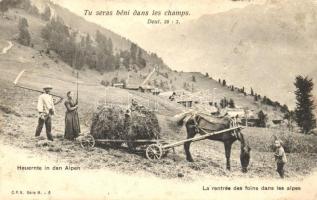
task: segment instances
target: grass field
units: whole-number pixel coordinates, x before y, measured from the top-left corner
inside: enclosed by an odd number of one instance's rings
[[[175,154],[171,153],[168,156],[157,162],[153,163],[146,159],[143,154],[131,153],[126,148],[114,149],[108,147],[96,148],[90,151],[82,149],[78,143],[71,142],[63,139],[63,129],[64,125],[63,114],[64,109],[62,105],[57,106],[58,115],[53,118],[53,133],[56,140],[52,143],[47,142],[43,133],[43,138],[39,139],[34,139],[34,132],[37,121],[37,116],[35,111],[36,95],[13,87],[9,84],[1,80],[1,91],[3,95],[1,97],[1,105],[6,108],[11,108],[7,111],[1,110],[1,142],[32,152],[36,155],[40,154],[53,159],[90,169],[96,169],[107,168],[129,174],[142,171],[146,173],[150,173],[163,178],[182,178],[186,180],[195,180],[200,177],[219,176],[231,177],[268,178],[278,178],[275,168],[273,153],[268,147],[271,143],[272,136],[281,134],[278,130],[253,128],[244,129],[243,131],[252,149],[251,154],[251,161],[248,174],[244,174],[240,171],[239,154],[240,145],[236,142],[233,146],[232,157],[232,171],[230,172],[225,169],[225,160],[223,144],[213,141],[203,141],[192,144],[191,151],[196,162],[190,163],[186,161],[182,146],[176,148]],[[317,153],[309,153],[301,152],[299,153],[288,153],[288,163],[286,166],[286,177],[289,179],[300,179],[311,173],[316,166]],[[158,114],[159,121],[162,128],[162,138],[172,141],[177,141],[185,138],[185,132],[184,128],[177,130],[171,128],[168,124],[169,115]],[[80,115],[82,120],[82,129],[88,131],[90,126],[85,126],[83,118],[90,113],[89,104],[83,98],[81,101]],[[112,94],[120,94],[121,90],[117,89],[117,93],[112,92]],[[314,142],[309,138],[307,142]],[[89,117],[86,119],[89,124]]]
[[[245,130],[245,131],[250,141],[253,145],[256,150],[263,152],[273,151],[273,144],[275,139],[277,138],[283,141],[284,150],[288,153],[317,153],[317,146],[314,144],[317,144],[317,137],[314,135],[305,135],[300,133],[294,132],[290,132],[287,130],[272,129],[258,128],[249,128]]]

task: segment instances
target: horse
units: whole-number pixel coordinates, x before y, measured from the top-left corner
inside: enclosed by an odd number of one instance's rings
[[[178,116],[177,124],[182,127],[184,123],[187,131],[187,139],[193,138],[197,133],[203,135],[209,132],[220,131],[226,129],[228,129],[233,126],[236,125],[232,119],[227,117],[223,117],[211,116],[206,114],[200,113],[193,113],[192,111],[183,113]],[[240,161],[243,173],[247,172],[250,159],[250,153],[251,149],[243,134],[240,131],[240,129],[235,129],[237,130],[225,132],[213,135],[207,137],[207,139],[216,141],[220,141],[224,143],[226,162],[226,169],[230,171],[231,169],[230,159],[231,151],[232,144],[236,141],[240,141],[241,145],[240,152]],[[184,143],[184,148],[186,155],[186,160],[190,162],[194,162],[190,152],[190,147],[191,141],[189,141]]]

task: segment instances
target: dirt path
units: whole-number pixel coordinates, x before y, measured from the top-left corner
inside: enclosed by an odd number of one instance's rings
[[[0,51],[0,55],[5,54],[15,45],[10,41],[8,41],[8,46],[3,48],[1,52]]]
[[[91,170],[82,168],[75,170],[65,170],[66,166],[76,167],[77,165],[63,162],[38,154],[31,153],[12,146],[1,144],[0,151],[0,172],[1,180],[0,195],[5,199],[19,199],[18,194],[12,195],[12,191],[21,191],[25,193],[28,191],[41,191],[41,196],[31,194],[27,196],[39,199],[115,199],[231,199],[238,195],[243,199],[254,199],[253,195],[257,195],[257,199],[279,199],[283,197],[289,199],[312,199],[316,194],[316,190],[309,186],[313,184],[317,174],[301,182],[275,180],[238,178],[234,181],[226,177],[202,177],[198,180],[191,182],[185,181],[182,179],[162,179],[147,173],[137,172],[130,175],[119,173],[110,169],[105,168],[97,170]],[[210,191],[203,190],[202,187],[227,187],[244,186],[261,188],[262,186],[301,187],[301,191],[261,191],[262,196],[256,191]],[[18,170],[17,166],[30,167],[41,167],[41,170]],[[63,168],[59,170],[53,170],[54,166]],[[51,168],[48,170],[44,170],[45,166]],[[83,157],[83,160],[92,158],[87,157]]]

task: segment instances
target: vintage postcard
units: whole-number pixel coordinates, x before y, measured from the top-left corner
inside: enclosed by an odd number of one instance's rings
[[[122,200],[212,199],[317,200],[317,130],[316,126],[317,106],[317,0],[118,0],[0,0],[0,199],[7,200],[41,199],[54,200]]]

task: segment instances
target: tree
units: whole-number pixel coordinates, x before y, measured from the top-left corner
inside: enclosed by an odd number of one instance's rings
[[[101,85],[108,86],[110,85],[109,81],[106,81],[102,80],[101,83]]]
[[[224,98],[220,100],[220,104],[221,108],[224,108],[228,106],[228,102],[226,98],[224,96]]]
[[[118,83],[119,80],[118,77],[114,77],[111,81],[111,85],[113,86],[114,84]]]
[[[108,38],[107,43],[107,51],[111,56],[113,53],[113,43],[111,38]]]
[[[251,96],[254,96],[254,92],[252,87],[251,90]]]
[[[146,66],[146,61],[143,57],[143,54],[141,49],[139,49],[137,59],[137,65],[141,68],[145,68]]]
[[[193,74],[192,76],[192,81],[195,82],[196,82],[196,78]]]
[[[282,113],[288,113],[289,111],[289,109],[287,105],[285,103],[280,109]]]
[[[53,19],[43,28],[41,33],[43,38],[45,39],[48,44],[48,50],[52,50],[56,52],[64,62],[65,62],[71,66],[75,66],[75,62],[74,62],[78,56],[76,53],[78,53],[76,41],[76,38],[77,32],[71,33],[68,27],[66,26],[61,18],[55,18],[57,19]]]
[[[208,71],[207,73],[206,71],[205,77],[209,77]]]
[[[18,39],[19,43],[25,46],[30,46],[31,41],[31,37],[29,32],[28,29],[28,23],[26,18],[21,18],[18,25],[19,31],[19,35]]]
[[[260,127],[266,127],[266,124],[268,119],[266,114],[265,114],[262,110],[258,112],[258,119],[257,126]]]
[[[28,26],[28,22],[27,19],[23,17],[23,19],[22,17],[19,21],[18,27],[20,31],[20,29],[28,28],[29,24]]]
[[[267,97],[265,96],[263,96],[262,102],[263,104],[267,104]]]
[[[31,2],[29,1],[31,0],[20,0],[21,2],[19,6],[18,7],[22,9],[23,9],[28,12],[29,10],[32,6]]]
[[[85,38],[85,46],[88,50],[89,49],[92,47],[92,42],[91,38],[89,34],[87,34]]]
[[[0,10],[2,14],[2,15],[9,10],[9,7],[6,2],[11,1],[9,0],[3,0],[5,1],[1,1],[0,4]]]
[[[296,88],[295,93],[296,97],[296,101],[295,118],[298,125],[301,129],[303,133],[307,134],[311,130],[316,127],[316,120],[313,112],[314,108],[314,104],[311,93],[313,89],[313,84],[314,86],[312,79],[300,75],[296,77],[295,82],[294,84]]]
[[[39,12],[40,13],[37,7],[33,5],[31,5],[31,6],[28,10],[29,13],[36,16],[39,16]]]
[[[10,8],[14,7],[21,3],[21,0],[4,0],[0,1],[0,11],[3,15],[5,11],[6,13],[9,9]]]
[[[120,53],[120,57],[124,58],[122,59],[122,63],[124,67],[125,66],[128,70],[129,69],[130,59],[130,55],[129,51],[124,50],[126,51],[121,51]]]
[[[222,83],[223,86],[226,86],[226,80],[223,80]]]
[[[51,9],[48,7],[47,6],[42,14],[42,19],[46,21],[49,21],[51,18]]]
[[[289,130],[289,131],[293,131],[294,127],[295,115],[294,111],[290,111],[285,113],[283,118],[287,120],[287,126]]]
[[[127,88],[125,87],[127,86],[126,79],[121,79],[121,81],[119,81],[123,84],[123,88]]]
[[[235,108],[235,104],[233,99],[230,99],[228,104],[229,106],[229,108]]]
[[[281,102],[276,101],[274,103],[273,101],[273,106],[281,108],[282,107],[280,103]]]
[[[266,102],[267,105],[273,106],[273,101],[271,99],[267,97]]]
[[[136,64],[137,55],[138,49],[138,47],[135,43],[131,43],[130,50],[131,59],[133,64]]]
[[[109,55],[109,57],[108,55],[105,61],[105,70],[107,71],[111,71],[115,69],[115,57],[113,55]]]

